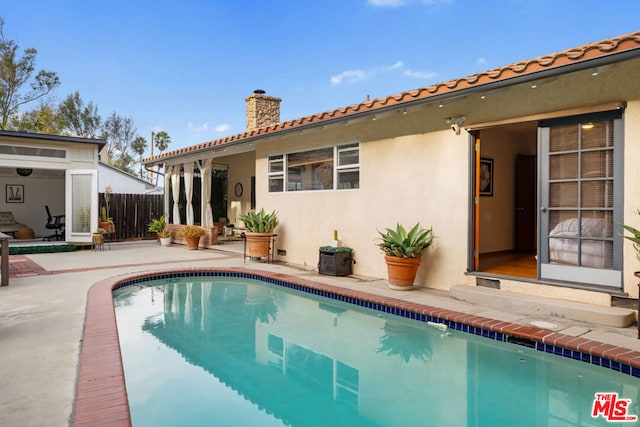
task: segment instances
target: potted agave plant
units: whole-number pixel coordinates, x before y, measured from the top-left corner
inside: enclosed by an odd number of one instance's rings
[[[197,225],[184,225],[176,234],[177,237],[185,240],[188,249],[193,250],[198,250],[199,241],[202,236],[206,234],[205,229]]]
[[[258,259],[262,257],[268,257],[271,241],[275,227],[278,225],[277,212],[266,213],[263,207],[259,212],[251,211],[239,217],[244,223],[247,231],[245,235],[247,245],[248,255],[253,259]]]
[[[409,290],[413,288],[415,278],[424,253],[432,244],[434,237],[432,228],[425,229],[421,229],[419,222],[407,232],[405,227],[398,223],[395,229],[386,228],[384,233],[379,231],[381,242],[377,244],[385,254],[385,261],[387,265],[389,284],[390,288],[397,290]]]

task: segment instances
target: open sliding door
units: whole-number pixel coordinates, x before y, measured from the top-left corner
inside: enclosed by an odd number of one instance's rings
[[[539,190],[539,275],[541,279],[556,280],[615,288],[622,287],[622,247],[620,234],[614,231],[615,218],[621,218],[622,200],[622,120],[620,111],[615,111],[548,121],[540,124],[538,137],[541,184]]]
[[[65,190],[66,194],[65,213],[65,240],[71,242],[79,242],[90,243],[92,240],[92,231],[97,229],[98,221],[98,197],[97,170],[67,170]]]

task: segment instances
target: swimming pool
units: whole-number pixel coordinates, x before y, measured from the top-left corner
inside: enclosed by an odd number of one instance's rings
[[[151,276],[125,283],[114,293],[131,416],[134,426],[153,425],[400,425],[407,423],[425,425],[603,425],[604,419],[591,417],[595,392],[612,392],[637,404],[640,400],[637,368],[591,355],[551,344],[539,343],[487,328],[449,321],[445,330],[439,318],[404,303],[395,307],[321,289],[313,289],[285,281],[232,272],[211,272],[200,274],[166,274],[158,280]]]

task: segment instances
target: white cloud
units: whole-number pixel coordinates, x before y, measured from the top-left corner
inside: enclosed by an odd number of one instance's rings
[[[416,71],[409,69],[402,74],[407,77],[411,77],[421,79],[430,79],[435,77],[437,73],[433,72]]]
[[[189,122],[188,124],[188,128],[190,132],[195,133],[201,133],[206,132],[209,128],[209,124],[205,123],[201,125],[194,125],[193,123]]]
[[[215,125],[214,131],[217,132],[226,132],[230,130],[231,129],[231,125],[227,124],[221,124],[216,126]]]
[[[404,63],[402,61],[398,61],[389,67],[387,67],[385,71],[392,71],[404,67]]]
[[[482,57],[481,57],[477,59],[477,64],[480,65],[486,65],[487,63],[487,62],[486,58]]]
[[[362,70],[347,70],[337,75],[331,76],[331,84],[335,86],[341,84],[345,79],[349,83],[354,83],[361,80],[365,78],[365,72]]]

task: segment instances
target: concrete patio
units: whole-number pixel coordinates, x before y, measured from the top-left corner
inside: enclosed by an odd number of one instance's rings
[[[13,256],[11,261],[13,276],[8,287],[0,288],[0,346],[2,355],[0,392],[3,398],[0,404],[0,426],[51,426],[68,425],[73,407],[80,348],[88,290],[95,283],[103,279],[127,273],[184,267],[241,267],[245,265],[253,269],[285,274],[332,285],[429,305],[513,323],[548,328],[566,335],[577,336],[640,352],[640,341],[636,339],[637,330],[635,326],[625,328],[600,325],[586,321],[551,316],[540,310],[536,304],[512,305],[518,309],[507,309],[461,301],[453,298],[447,292],[419,289],[409,292],[399,292],[388,289],[386,280],[356,276],[338,277],[319,275],[314,268],[305,268],[277,263],[243,262],[241,242],[224,242],[215,249],[189,251],[177,244],[165,249],[153,241],[112,243],[110,250],[100,251],[84,250],[76,252]],[[616,315],[615,310],[605,310],[606,315]]]

